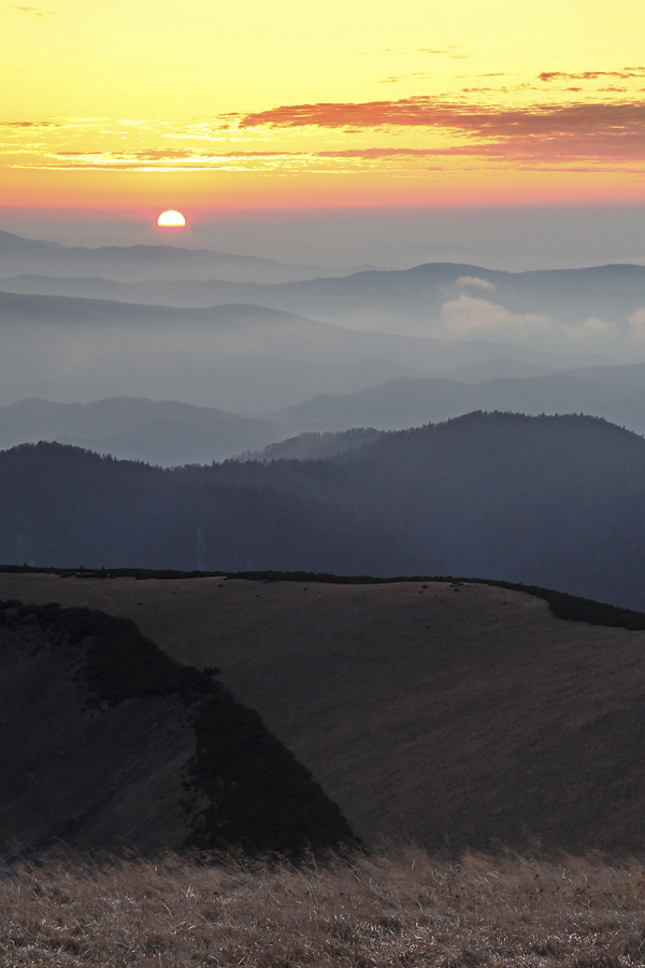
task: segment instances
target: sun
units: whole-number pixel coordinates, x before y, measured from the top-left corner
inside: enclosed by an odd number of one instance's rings
[[[169,210],[160,214],[157,221],[157,225],[162,228],[182,228],[186,226],[186,221],[184,217],[180,212],[173,210]]]

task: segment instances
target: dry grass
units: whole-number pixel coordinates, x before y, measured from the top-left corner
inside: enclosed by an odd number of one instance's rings
[[[564,621],[551,614],[546,603],[527,594],[476,585],[455,590],[445,583],[403,582],[386,585],[343,585],[206,578],[163,580],[60,578],[51,574],[0,574],[0,598],[85,606],[132,618],[146,636],[180,663],[221,668],[221,681],[235,698],[258,713],[269,730],[294,754],[341,810],[352,829],[372,850],[400,835],[435,852],[443,848],[487,850],[499,842],[528,850],[536,838],[550,849],[584,853],[589,843],[613,855],[645,855],[645,772],[642,768],[645,728],[645,634]]]
[[[0,964],[5,968],[20,966],[183,968],[187,966],[218,966],[378,968],[389,966],[559,965],[592,968],[645,963],[645,865],[636,861],[613,865],[601,860],[568,858],[553,863],[514,857],[498,858],[470,855],[457,862],[439,861],[418,850],[398,854],[298,869],[291,867],[255,867],[239,862],[208,864],[171,856],[158,863],[135,858],[91,864],[77,859],[51,859],[43,864],[7,870],[0,881]]]

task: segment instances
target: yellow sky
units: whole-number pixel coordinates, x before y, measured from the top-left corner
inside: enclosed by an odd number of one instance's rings
[[[645,54],[641,53],[645,16],[641,2],[618,0],[614,3],[508,0],[444,2],[328,0],[312,9],[298,0],[245,0],[225,5],[206,0],[109,0],[54,0],[42,7],[18,3],[0,6],[2,113],[0,117],[0,204],[19,205],[220,207],[313,204],[454,204],[645,199]]]

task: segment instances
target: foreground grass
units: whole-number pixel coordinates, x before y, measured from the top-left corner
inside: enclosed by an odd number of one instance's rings
[[[291,866],[255,868],[238,862],[210,865],[171,856],[157,862],[134,859],[92,864],[68,858],[6,870],[0,879],[0,964],[5,968],[20,966],[183,968],[187,966],[256,966],[260,968],[410,966],[524,966],[563,965],[575,968],[604,968],[645,963],[645,865],[634,860],[617,866],[595,859],[564,858],[561,862],[544,862],[516,857],[494,858],[467,855],[459,862],[438,861],[418,850],[398,854],[297,869]]]

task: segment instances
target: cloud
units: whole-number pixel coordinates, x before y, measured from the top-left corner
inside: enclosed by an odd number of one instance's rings
[[[378,80],[377,83],[398,83],[404,81],[423,79],[429,79],[435,76],[433,74],[426,72],[412,72],[408,74],[392,75]]]
[[[555,80],[597,80],[601,78],[615,78],[624,79],[645,77],[645,67],[634,67],[632,68],[626,68],[621,71],[588,71],[577,73],[570,73],[557,71],[543,72],[538,75],[538,79],[544,82],[549,82]]]
[[[457,298],[445,302],[441,311],[441,321],[445,334],[459,338],[485,337],[512,341],[518,345],[569,346],[573,348],[592,347],[599,352],[615,347],[616,341],[641,334],[645,339],[645,309],[637,311],[634,325],[630,331],[622,324],[611,323],[596,317],[587,317],[574,322],[565,322],[554,317],[532,313],[514,313],[502,306],[463,294]]]
[[[445,303],[441,310],[442,321],[452,333],[461,336],[468,336],[475,333],[514,329],[520,330],[543,331],[553,326],[554,321],[551,317],[534,314],[515,314],[501,306],[463,294],[456,299]]]
[[[470,105],[427,96],[418,96],[403,99],[353,103],[349,102],[321,102],[314,104],[287,105],[241,117],[239,126],[243,128],[263,126],[296,128],[306,126],[329,128],[427,127],[459,130],[476,136],[503,137],[519,134],[524,136],[566,134],[574,128],[587,130],[593,124],[618,133],[624,130],[640,132],[645,120],[645,101],[611,104],[590,102],[567,105],[539,105],[516,109],[482,106],[474,108]]]
[[[463,144],[435,150],[437,154],[465,154],[534,159],[546,158],[567,160],[579,157],[642,159],[645,151],[645,100],[625,100],[621,102],[576,102],[568,104],[539,104],[516,108],[494,105],[480,105],[425,96],[364,102],[320,102],[312,104],[284,105],[265,111],[241,116],[237,124],[240,129],[268,127],[275,129],[297,129],[302,128],[335,129],[348,133],[357,133],[368,129],[421,128],[451,133],[469,139]]]
[[[478,277],[462,276],[457,279],[455,283],[456,286],[461,289],[468,288],[477,288],[491,291],[495,289],[495,285],[491,282]]]
[[[58,118],[0,121],[0,152],[14,168],[86,168],[124,170],[168,170],[303,171],[336,174],[378,169],[396,176],[453,168],[462,172],[480,169],[501,170],[512,166],[518,171],[606,172],[632,174],[645,173],[645,98],[610,102],[542,103],[514,108],[498,103],[475,103],[465,95],[451,99],[423,96],[363,102],[327,102],[283,106],[254,114],[217,116],[177,127],[162,119]]]
[[[38,7],[19,5],[12,5],[12,8],[22,14],[41,21],[57,15],[57,11],[48,11]]]
[[[425,55],[447,55],[453,57],[455,56],[455,51],[459,50],[458,45],[445,45],[445,46],[434,48],[420,48],[399,50],[395,50],[387,48],[374,51],[361,51],[357,52],[357,56],[406,56],[422,54]]]
[[[627,320],[629,324],[633,338],[639,342],[645,340],[645,307],[639,307],[635,312],[627,316]]]
[[[0,122],[0,127],[15,128],[41,128],[62,127],[58,123],[46,121],[35,122],[33,121],[14,121],[10,122]]]
[[[279,166],[292,169],[319,164],[319,171],[355,171],[357,164],[383,162],[398,170],[409,170],[413,162],[417,169],[420,160],[459,154],[482,154],[478,148],[450,149],[385,148],[381,147],[314,151],[264,150],[238,150],[227,151],[170,148],[151,148],[116,151],[112,150],[97,150],[93,151],[64,149],[43,152],[43,145],[23,146],[22,153],[38,153],[42,158],[38,168],[79,168],[149,170],[151,165],[159,169],[187,170],[224,168],[231,165],[242,166],[249,170],[260,170]],[[423,170],[442,170],[442,165],[430,166],[425,164]],[[27,167],[35,167],[30,162]]]
[[[395,173],[444,171],[443,158],[463,158],[459,171],[481,171],[481,161],[466,164],[467,157],[486,158],[495,164],[506,165],[511,152],[498,145],[464,145],[447,148],[389,148],[375,147],[316,151],[260,150],[216,151],[212,150],[151,148],[119,151],[107,150],[48,150],[45,143],[23,143],[18,150],[8,144],[0,147],[0,155],[13,155],[15,160],[8,165],[13,168],[64,169],[84,168],[126,170],[237,170],[241,171],[302,170],[325,172],[355,172],[362,167],[370,166]],[[591,161],[573,166],[569,156],[565,168],[554,159],[550,165],[544,157],[531,158],[528,152],[516,155],[514,168],[519,171],[565,171],[569,173],[593,173],[599,171],[599,164]],[[615,174],[644,174],[640,156],[634,152],[635,162],[619,164],[616,159],[601,159],[601,170],[609,170]],[[438,163],[428,164],[433,157]]]
[[[103,151],[60,150],[46,153],[37,165],[30,163],[24,167],[36,167],[42,170],[72,170],[77,169],[151,171],[240,170],[266,170],[272,167],[286,167],[297,168],[309,163],[314,156],[310,154],[279,151],[247,151],[217,152],[186,149],[150,148],[141,150]],[[17,164],[10,167],[23,167]]]
[[[593,316],[587,317],[574,326],[568,325],[567,329],[590,335],[594,334],[601,335],[607,335],[616,332],[618,328],[605,320]]]
[[[365,148],[339,149],[335,150],[323,150],[315,153],[315,157],[328,158],[352,158],[373,159],[382,159],[390,157],[420,157],[453,154],[453,149],[419,148],[401,147],[397,148],[383,147],[369,147]]]

